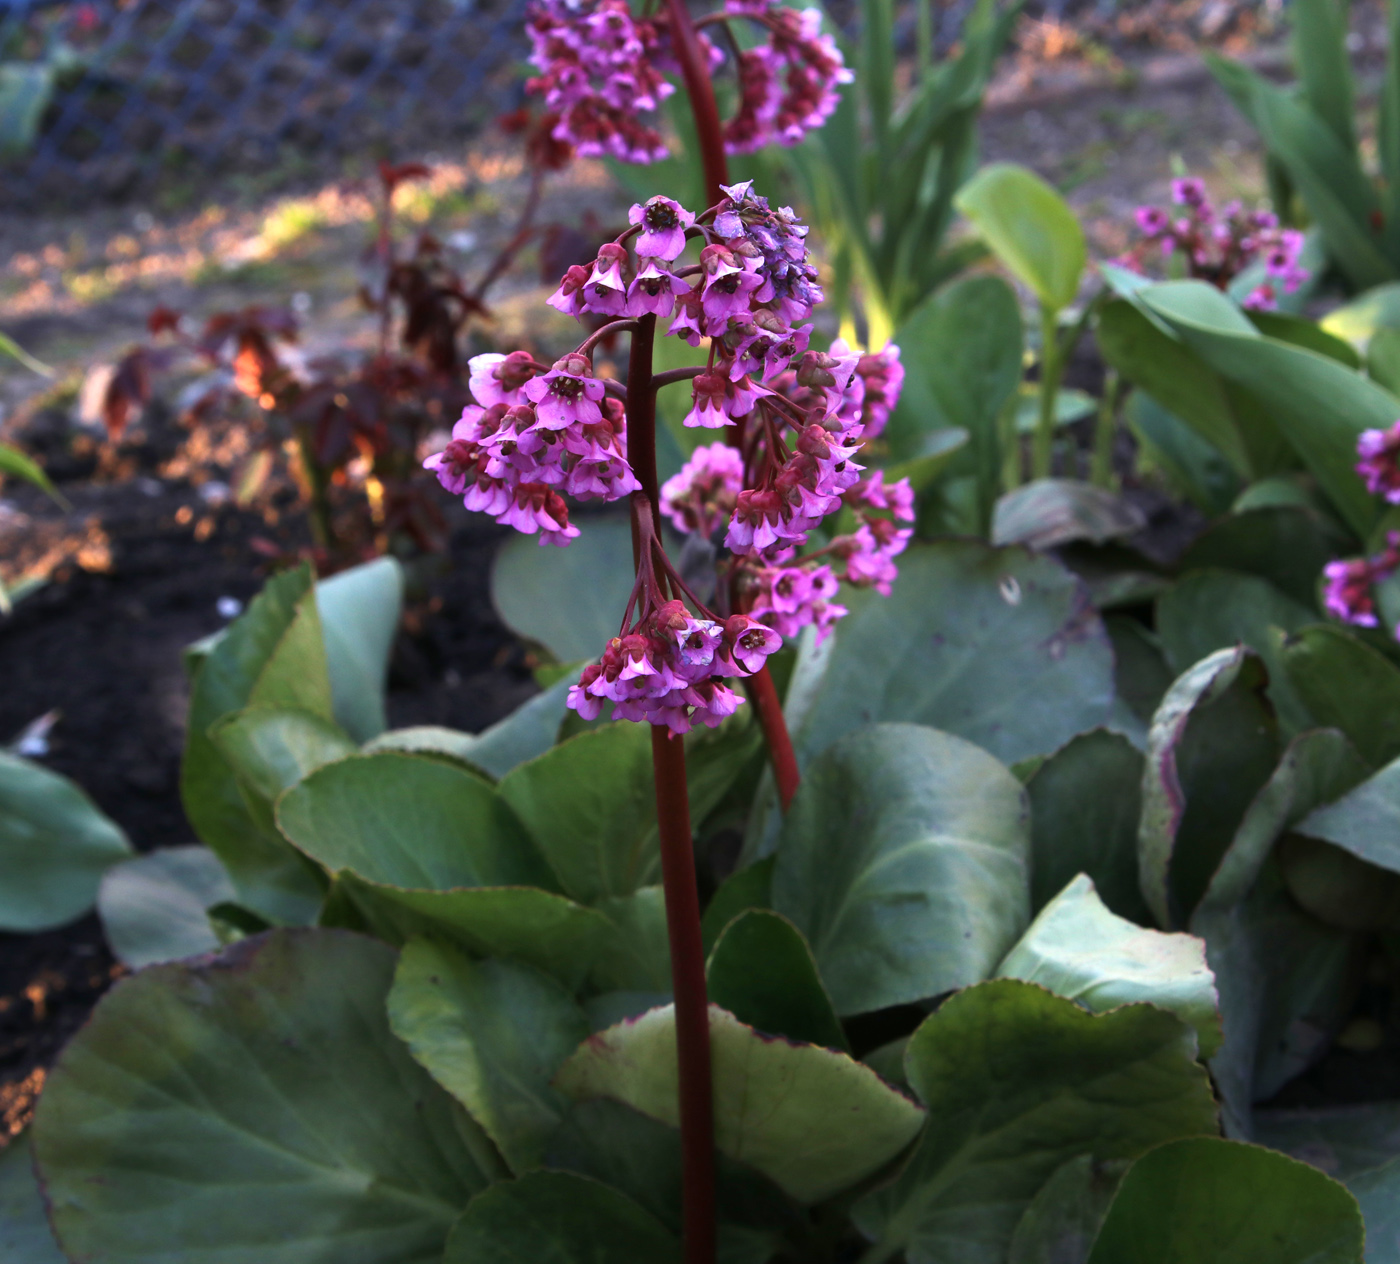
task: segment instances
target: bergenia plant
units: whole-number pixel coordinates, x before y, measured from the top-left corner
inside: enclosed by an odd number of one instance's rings
[[[822,298],[802,223],[743,184],[723,187],[721,200],[697,215],[662,194],[630,209],[630,227],[601,249],[592,267],[571,267],[548,302],[568,315],[612,317],[550,366],[521,351],[476,357],[470,364],[473,397],[447,447],[424,463],[467,507],[563,547],[579,535],[564,500],[629,500],[636,579],[615,636],[569,690],[568,705],[587,721],[603,717],[651,724],[680,1056],[682,1130],[687,1165],[686,1234],[711,1232],[713,1188],[707,1006],[682,736],[695,725],[717,726],[742,703],[731,684],[746,680],[765,730],[784,807],[796,791],[797,765],[765,659],[808,624],[823,636],[846,610],[834,601],[840,578],[889,594],[897,557],[912,536],[913,492],[905,479],[886,486],[881,471],[866,476],[854,458],[865,439],[881,431],[898,396],[903,376],[895,346],[865,357],[838,341],[826,354],[809,348],[812,309]],[[724,441],[699,447],[681,472],[659,488],[655,451],[656,392],[686,385],[691,393],[688,427],[724,432]],[[712,598],[703,601],[670,558],[662,541],[663,513],[678,530],[704,537],[721,555]],[[659,320],[666,334],[709,349],[703,366],[653,373],[653,344]],[[632,337],[626,384],[596,375],[592,355],[602,337],[624,332]],[[825,532],[826,521],[843,513],[849,530]]]
[[[1258,310],[1274,310],[1280,294],[1292,294],[1311,274],[1298,263],[1303,245],[1303,233],[1280,227],[1276,215],[1266,210],[1247,211],[1237,200],[1216,209],[1201,179],[1187,176],[1172,181],[1172,210],[1146,204],[1135,209],[1135,221],[1143,237],[1117,262],[1139,272],[1154,251],[1177,264],[1191,278],[1204,280],[1222,290],[1256,261],[1263,259],[1267,276],[1242,299],[1245,307]]]
[[[583,157],[608,155],[630,163],[648,163],[667,157],[668,145],[653,121],[647,120],[676,89],[663,75],[668,70],[688,75],[686,61],[696,58],[708,74],[726,62],[726,54],[702,29],[690,30],[688,17],[678,21],[674,6],[649,16],[635,16],[626,0],[535,0],[528,19],[532,62],[540,73],[526,84],[554,116],[553,137],[572,146]],[[794,10],[772,0],[727,0],[722,10],[694,24],[717,30],[731,55],[739,93],[738,110],[722,127],[722,142],[727,153],[749,153],[770,144],[795,145],[830,116],[839,101],[836,87],[853,80],[832,37],[822,33],[820,9]],[[729,25],[738,20],[758,29],[764,41],[742,50]]]
[[[1400,531],[1387,531],[1383,548],[1375,555],[1338,560],[1328,563],[1324,570],[1324,603],[1327,611],[1344,622],[1357,626],[1375,628],[1380,624],[1374,594],[1375,587],[1400,569]],[[1381,497],[1389,504],[1400,504],[1400,421],[1385,429],[1370,429],[1362,432],[1357,441],[1358,462],[1355,467],[1370,493]],[[1394,636],[1400,641],[1400,627],[1396,627]]]

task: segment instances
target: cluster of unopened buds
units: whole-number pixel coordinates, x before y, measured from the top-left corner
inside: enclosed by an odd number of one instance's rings
[[[1328,563],[1324,569],[1324,605],[1329,612],[1344,622],[1363,627],[1377,627],[1379,622],[1374,595],[1375,587],[1400,569],[1400,532],[1389,531],[1381,552],[1372,556],[1338,560]],[[1357,450],[1360,458],[1355,468],[1364,481],[1368,491],[1391,504],[1400,504],[1400,420],[1388,428],[1366,430],[1358,437]],[[1396,628],[1396,637],[1400,640],[1400,628]]]
[[[531,61],[540,73],[527,82],[527,90],[543,97],[547,109],[558,116],[553,135],[585,157],[609,155],[626,162],[645,163],[663,159],[669,151],[659,130],[639,116],[650,114],[675,90],[663,73],[675,69],[669,17],[662,11],[648,17],[635,17],[627,0],[533,0],[526,23],[532,44]],[[822,34],[820,9],[792,10],[774,0],[728,0],[722,11],[699,20],[697,28],[743,18],[766,33],[766,41],[743,51],[731,34],[723,43],[734,51],[741,104],[723,131],[726,148],[731,153],[750,152],[771,143],[793,145],[828,118],[840,101],[835,88],[853,78],[831,36]],[[711,73],[724,62],[725,53],[700,30],[695,36]]]
[[[887,485],[880,470],[867,475],[853,457],[864,442],[883,431],[904,381],[897,346],[866,355],[837,340],[826,353],[810,349],[810,314],[822,295],[805,243],[806,230],[787,208],[776,210],[744,184],[725,188],[722,201],[698,216],[660,195],[630,209],[630,228],[602,248],[591,267],[571,267],[548,302],[577,318],[594,313],[613,318],[550,367],[523,352],[477,357],[470,363],[474,405],[466,410],[445,450],[425,461],[446,488],[501,522],[560,545],[576,536],[564,498],[614,500],[645,500],[629,459],[623,385],[594,376],[591,350],[608,332],[639,331],[669,317],[665,332],[709,349],[704,366],[658,375],[648,388],[690,382],[689,427],[724,430],[728,441],[702,445],[660,492],[660,510],[679,531],[701,535],[722,557],[716,579],[718,614],[702,605],[669,562],[652,527],[648,501],[637,582],[621,631],[571,695],[571,705],[588,715],[611,703],[618,718],[647,719],[677,731],[690,723],[717,723],[738,701],[723,681],[755,671],[765,655],[810,624],[822,638],[846,610],[835,601],[840,580],[887,594],[897,574],[895,560],[913,535],[914,495],[906,479]],[[699,248],[696,263],[681,262],[691,242]]]
[[[1296,230],[1279,228],[1277,217],[1269,211],[1247,211],[1236,200],[1218,209],[1210,201],[1203,182],[1197,178],[1182,178],[1172,181],[1173,211],[1153,206],[1138,206],[1134,217],[1144,239],[1117,262],[1138,271],[1150,249],[1156,246],[1163,255],[1182,258],[1189,276],[1207,281],[1221,289],[1259,258],[1264,259],[1266,276],[1242,301],[1245,307],[1266,311],[1276,307],[1279,293],[1294,293],[1310,273],[1298,264],[1304,236]]]

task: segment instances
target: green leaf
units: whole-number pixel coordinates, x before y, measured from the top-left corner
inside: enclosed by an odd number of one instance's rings
[[[1348,1184],[1358,1175],[1385,1165],[1400,1156],[1400,1103],[1391,1101],[1313,1109],[1268,1109],[1255,1112],[1256,1141],[1307,1163]]]
[[[0,474],[7,474],[23,479],[40,488],[61,505],[67,506],[68,502],[57,490],[43,469],[34,461],[24,453],[11,445],[0,443]]]
[[[1294,827],[1298,833],[1333,844],[1368,863],[1393,872],[1400,872],[1400,759],[1395,759],[1332,803],[1316,808]]]
[[[749,909],[771,909],[772,873],[776,857],[770,856],[731,874],[718,888],[705,909],[702,921],[703,948],[708,956],[720,934],[729,923],[741,913]]]
[[[255,706],[225,717],[211,726],[209,736],[237,779],[247,809],[262,830],[274,831],[273,806],[278,796],[318,768],[357,752],[356,744],[337,725],[309,712]]]
[[[1078,873],[1089,874],[1105,904],[1117,914],[1143,924],[1150,916],[1138,884],[1137,840],[1144,763],[1142,755],[1122,736],[1098,729],[1074,739],[1048,759],[1027,782],[1032,824],[1032,910],[1039,911]]]
[[[765,1038],[718,1007],[710,1008],[716,1146],[723,1154],[756,1168],[802,1203],[821,1201],[874,1173],[901,1151],[918,1132],[925,1118],[921,1109],[882,1082],[874,1072],[843,1053],[815,1046]],[[677,1076],[674,1006],[666,1006],[597,1034],[568,1060],[555,1079],[556,1088],[577,1099],[609,1097],[671,1125],[677,1124]]]
[[[1297,0],[1291,12],[1293,26],[1292,51],[1297,66],[1306,104],[1331,130],[1340,145],[1351,152],[1356,144],[1353,120],[1354,94],[1349,52],[1346,46],[1348,7],[1333,0]]]
[[[428,932],[444,935],[475,953],[516,957],[577,984],[613,931],[605,917],[554,893],[555,880],[510,808],[491,786],[467,770],[427,757],[387,751],[346,759],[319,769],[282,796],[277,807],[278,826],[297,847],[336,875],[340,891],[375,933],[395,943]]]
[[[1216,1138],[1199,1137],[1172,1141],[1141,1157],[1126,1174],[1089,1257],[1089,1264],[1233,1264],[1244,1259],[1256,1264],[1362,1264],[1364,1231],[1357,1202],[1342,1186],[1311,1167],[1264,1148]]]
[[[235,892],[224,867],[211,850],[195,845],[167,848],[117,864],[105,874],[96,900],[104,933],[115,957],[131,969],[214,951],[220,946],[206,911],[217,904],[235,901]]]
[[[997,969],[997,977],[1015,978],[1042,985],[1058,995],[1070,998],[1096,1014],[1134,1002],[1151,1003],[1174,1014],[1197,1032],[1202,1059],[1212,1057],[1221,1043],[1221,1024],[1213,976],[1207,965],[1204,942],[1188,934],[1167,934],[1143,928],[1108,911],[1087,875],[1079,874],[1044,909]]]
[[[55,67],[47,62],[34,63],[18,61],[0,62],[0,155],[7,159],[16,159],[27,153],[35,144],[44,115],[53,98],[57,83]]]
[[[415,938],[403,950],[387,1004],[390,1026],[420,1064],[471,1113],[517,1174],[541,1164],[547,1139],[560,1122],[568,1103],[549,1084],[557,1069],[589,1033],[588,1019],[569,993],[553,979],[519,963],[491,960],[473,962],[455,948]]]
[[[1225,312],[1239,314],[1218,292],[1201,281],[1166,282],[1143,291],[1139,299],[1172,325],[1175,332],[1221,376],[1256,400],[1317,480],[1326,495],[1355,533],[1365,537],[1377,517],[1378,509],[1354,469],[1356,439],[1364,429],[1389,425],[1400,411],[1400,400],[1331,358],[1260,335],[1249,325],[1247,335]]]
[[[895,459],[913,462],[927,453],[927,445],[956,427],[970,436],[970,445],[949,469],[977,477],[982,525],[986,525],[1000,487],[1002,460],[999,419],[1021,379],[1022,325],[1015,295],[1003,280],[993,277],[971,277],[932,294],[904,321],[895,336],[906,372],[904,386],[886,436]]]
[[[1115,719],[1120,719],[1125,708],[1142,731],[1140,739],[1136,730],[1120,729],[1138,749],[1145,749],[1147,726],[1174,678],[1162,652],[1159,638],[1140,621],[1126,615],[1111,615],[1104,622],[1113,644],[1115,656],[1115,684],[1118,695]]]
[[[1052,751],[1077,734],[1103,723],[1113,696],[1113,652],[1097,616],[1086,605],[1080,583],[1056,562],[1011,548],[997,550],[974,541],[951,540],[912,545],[901,558],[899,579],[888,599],[867,590],[846,597],[851,612],[818,651],[804,648],[789,691],[788,716],[800,762],[804,764],[842,735],[873,721],[908,721],[935,727],[980,744],[1007,764]],[[971,663],[996,664],[996,671],[969,671]]]
[[[626,895],[660,878],[650,725],[618,721],[578,735],[510,771],[499,784],[499,796],[512,807],[557,876],[565,894],[589,904],[605,897]]]
[[[863,1199],[855,1208],[856,1222],[888,1258],[902,1247],[910,1264],[1002,1264],[1019,1220],[1045,1182],[1067,1161],[1086,1154],[1099,1161],[1133,1158],[1163,1141],[1216,1131],[1215,1109],[1205,1068],[1195,1062],[1195,1035],[1174,1016],[1147,1005],[1131,1005],[1097,1016],[1032,984],[997,979],[956,994],[917,1028],[905,1056],[911,1084],[929,1110],[931,1124],[894,1184]]]
[[[1129,397],[1124,416],[1141,447],[1143,461],[1161,469],[1174,489],[1208,514],[1214,515],[1226,512],[1240,492],[1242,482],[1220,451],[1198,435],[1180,418],[1162,406],[1148,394],[1139,389]]]
[[[51,929],[79,918],[93,906],[103,874],[114,864],[131,857],[132,850],[122,830],[101,812],[75,783],[37,764],[0,751],[0,931],[28,933]]]
[[[478,734],[468,734],[436,726],[420,726],[383,733],[365,746],[366,753],[389,750],[445,754],[464,761],[498,779],[520,764],[546,752],[554,745],[566,713],[565,702],[568,691],[578,677],[572,673],[528,700],[505,718]]]
[[[1369,288],[1350,301],[1326,314],[1319,322],[1319,327],[1326,332],[1357,345],[1365,345],[1380,329],[1400,329],[1400,282],[1392,281]]]
[[[1400,755],[1400,669],[1384,656],[1341,628],[1320,624],[1302,628],[1284,641],[1281,653],[1283,669],[1293,689],[1318,723],[1344,731],[1369,764],[1379,767]]]
[[[1053,188],[1033,172],[1011,164],[999,163],[983,167],[976,176],[960,189],[954,200],[958,209],[972,221],[979,234],[1012,274],[1035,293],[1043,306],[1055,312],[1073,303],[1088,256],[1084,236],[1074,212]]]
[[[216,722],[251,705],[307,711],[328,721],[332,718],[331,689],[310,570],[304,567],[277,575],[203,658],[193,683],[181,777],[181,800],[197,835],[220,856],[235,884],[240,902],[276,922],[306,922],[315,918],[323,895],[313,873],[287,842],[254,818],[233,771],[208,735]]]
[[[514,536],[498,550],[491,580],[492,600],[503,621],[521,636],[544,645],[561,662],[593,660],[601,654],[610,639],[618,635],[620,622],[634,583],[630,526],[626,520],[592,520],[567,549],[541,547],[533,537]]]
[[[1372,336],[1367,347],[1366,367],[1368,376],[1392,394],[1400,393],[1400,330],[1385,328],[1376,331]]]
[[[1286,729],[1295,733],[1312,725],[1312,715],[1294,691],[1282,664],[1283,635],[1316,621],[1316,614],[1261,578],[1224,571],[1204,570],[1187,574],[1156,601],[1155,624],[1170,666],[1179,673],[1216,651],[1242,643],[1259,655],[1268,669],[1270,697]]]
[[[1147,523],[1144,514],[1135,505],[1102,488],[1075,479],[1049,478],[1034,480],[1003,495],[995,504],[990,541],[995,545],[1022,544],[1035,551],[1042,551],[1084,539],[1096,544],[1137,532]]]
[[[1139,839],[1139,870],[1142,893],[1159,925],[1183,925],[1203,893],[1253,797],[1268,779],[1279,756],[1277,726],[1262,694],[1265,676],[1260,660],[1243,646],[1216,652],[1189,669],[1172,685],[1153,719],[1149,734]]]
[[[302,1264],[313,1255],[346,1264],[437,1264],[448,1232],[465,1202],[502,1172],[488,1140],[392,1036],[384,1011],[396,954],[371,940],[336,930],[280,931],[239,942],[214,959],[150,967],[117,983],[64,1051],[45,1085],[34,1127],[34,1146],[57,1233],[67,1253],[100,1264],[162,1260],[177,1264]]]
[[[1269,780],[1251,802],[1190,923],[1190,930],[1204,939],[1221,1000],[1224,1046],[1210,1064],[1222,1099],[1226,1129],[1232,1135],[1250,1137],[1252,1101],[1269,1096],[1308,1065],[1322,1051],[1323,1041],[1351,1004],[1345,984],[1355,956],[1352,937],[1328,928],[1301,910],[1288,893],[1272,853],[1279,838],[1317,805],[1335,799],[1365,773],[1354,751],[1340,734],[1327,730],[1305,733],[1292,741]]]
[[[627,896],[601,900],[597,909],[611,924],[605,945],[598,953],[589,978],[597,987],[607,990],[670,995],[671,982],[668,934],[663,886],[658,885],[643,888]]]
[[[368,563],[348,569],[317,585],[316,596],[322,627],[336,722],[358,742],[366,742],[387,728],[384,695],[390,654],[400,621],[404,584],[403,569],[393,557],[382,557]]]
[[[987,977],[1029,922],[1030,821],[1025,794],[1013,775],[984,751],[956,737],[917,725],[881,724],[849,734],[809,766],[785,822],[772,879],[772,905],[806,935],[838,1014],[851,1015],[928,998]]]
[[[1362,358],[1351,344],[1310,320],[1278,311],[1266,311],[1251,309],[1246,312],[1251,324],[1266,336],[1326,355],[1351,369],[1361,369]]]
[[[768,910],[750,909],[740,914],[722,931],[706,965],[709,1000],[756,1030],[802,1042],[851,1051],[819,974],[810,948],[799,931],[783,916]]]
[[[586,1177],[570,1173],[540,1171],[511,1182],[501,1182],[475,1197],[452,1231],[442,1264],[631,1264],[679,1264],[681,1248],[671,1232],[623,1193]]]
[[[0,1151],[0,1257],[18,1264],[68,1264],[67,1258],[59,1249],[50,1228],[40,1190],[34,1173],[28,1134],[23,1134],[10,1140],[6,1148]]]
[[[1075,388],[1062,388],[1056,392],[1054,404],[1055,428],[1059,428],[1092,416],[1097,410],[1097,401],[1086,392]],[[1037,384],[1030,382],[1022,382],[1017,393],[1015,427],[1017,433],[1025,435],[1033,434],[1039,423],[1040,396]]]
[[[1033,1200],[1018,1224],[1008,1252],[1007,1264],[1084,1264],[1127,1166],[1125,1161],[1098,1163],[1088,1154],[1069,1160],[1053,1174]]]
[[[1293,601],[1307,607],[1315,606],[1317,586],[1324,565],[1346,548],[1346,540],[1336,529],[1328,527],[1317,514],[1301,507],[1275,506],[1231,514],[1210,526],[1190,544],[1178,563],[1182,572],[1220,568],[1264,578]]]

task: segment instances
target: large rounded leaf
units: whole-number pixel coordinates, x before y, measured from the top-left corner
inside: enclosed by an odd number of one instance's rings
[[[452,1232],[442,1264],[599,1264],[679,1264],[679,1241],[659,1221],[620,1191],[586,1177],[564,1172],[535,1172],[516,1181],[499,1183],[475,1198]]]
[[[1076,215],[1060,195],[1038,175],[1023,167],[999,162],[982,168],[955,196],[955,205],[973,222],[980,236],[1015,277],[1033,290],[1043,306],[1059,311],[1074,301],[1088,254],[1084,236]]]
[[[601,655],[609,639],[617,635],[634,579],[630,525],[625,518],[587,521],[579,537],[564,549],[540,547],[534,537],[515,536],[503,545],[497,555],[491,579],[492,599],[504,622],[520,635],[543,645],[563,663],[591,660]]]
[[[1007,1264],[1084,1264],[1127,1165],[1127,1161],[1097,1162],[1089,1155],[1081,1155],[1061,1166],[1044,1185],[1018,1223],[1007,1255]]]
[[[124,862],[106,873],[98,897],[98,910],[109,945],[119,960],[132,969],[214,951],[220,946],[206,910],[217,904],[235,901],[235,892],[224,867],[212,850],[197,845],[162,849]]]
[[[1143,757],[1123,736],[1100,730],[1077,737],[1043,763],[1027,783],[1032,823],[1032,907],[1039,911],[1079,872],[1089,874],[1103,902],[1117,914],[1144,923],[1150,917],[1138,883],[1137,835],[1141,809]]]
[[[998,968],[997,975],[1037,983],[1098,1013],[1126,1004],[1145,1001],[1172,1012],[1197,1031],[1202,1058],[1209,1058],[1220,1045],[1221,1027],[1213,975],[1207,965],[1204,941],[1187,934],[1166,934],[1141,927],[1110,912],[1096,894],[1093,882],[1082,873],[1048,904]]]
[[[1264,1148],[1215,1138],[1189,1138],[1163,1145],[1137,1161],[1124,1179],[1089,1258],[1089,1264],[1311,1264],[1362,1264],[1364,1232],[1357,1201],[1344,1187],[1309,1166]]]
[[[849,595],[850,614],[818,651],[803,653],[789,692],[789,717],[800,757],[805,763],[845,733],[873,721],[910,721],[935,727],[982,745],[1007,764],[1057,749],[1072,737],[1104,722],[1113,699],[1113,652],[1101,622],[1088,604],[1081,583],[1058,563],[1015,548],[995,549],[974,541],[948,540],[912,546],[900,559],[900,576],[889,598],[867,591]]]
[[[865,1066],[838,1051],[762,1036],[718,1007],[710,1007],[716,1145],[724,1154],[757,1168],[799,1201],[814,1202],[836,1193],[878,1170],[914,1138],[923,1122],[923,1112]],[[665,1006],[596,1034],[569,1059],[556,1077],[556,1087],[578,1100],[608,1096],[665,1123],[677,1124],[677,1072],[674,1006]]]
[[[1346,548],[1346,537],[1311,509],[1292,505],[1273,505],[1227,515],[1197,537],[1182,556],[1179,565],[1182,573],[1210,568],[1254,575],[1267,580],[1287,596],[1309,608],[1316,601],[1316,586],[1325,564]]]
[[[1295,691],[1318,723],[1343,730],[1366,760],[1379,767],[1400,755],[1400,670],[1393,662],[1345,630],[1333,625],[1319,624],[1303,628],[1285,641],[1281,653],[1283,669]]]
[[[67,1264],[67,1258],[60,1252],[51,1231],[33,1168],[28,1134],[10,1140],[6,1148],[0,1151],[0,1258],[18,1264]]]
[[[1217,651],[1186,671],[1170,688],[1153,719],[1149,735],[1139,839],[1139,870],[1142,893],[1155,917],[1162,926],[1183,925],[1202,894],[1254,794],[1267,780],[1279,755],[1277,727],[1262,693],[1266,677],[1258,658],[1241,646]]]
[[[467,1201],[501,1171],[485,1136],[413,1060],[391,1032],[383,1009],[396,961],[393,951],[359,935],[324,930],[276,932],[240,942],[220,956],[195,963],[154,966],[117,984],[58,1060],[41,1100],[34,1129],[35,1148],[58,1236],[70,1256],[101,1264],[304,1264],[309,1259],[333,1259],[339,1264],[437,1264],[449,1229]]]
[[[75,783],[32,762],[0,752],[0,930],[22,932],[46,930],[73,921],[91,909],[103,875],[112,865],[131,856],[131,848],[120,828],[103,814]]]
[[[1025,794],[1016,779],[984,750],[951,735],[917,725],[883,723],[851,734],[830,748],[809,767],[786,820],[772,879],[772,905],[806,935],[838,1014],[854,1014],[927,998],[986,978],[1029,921],[1029,815]]]
[[[1334,802],[1317,808],[1296,825],[1297,832],[1335,845],[1368,863],[1393,872],[1400,872],[1400,759],[1397,758]]]
[[[404,947],[388,1003],[391,1027],[421,1064],[470,1111],[517,1173],[540,1164],[547,1139],[559,1123],[568,1104],[549,1086],[554,1073],[589,1032],[587,1017],[571,996],[556,980],[517,963],[492,960],[474,962],[451,947],[416,938]]]
[[[357,741],[365,742],[386,728],[384,697],[389,659],[401,614],[404,585],[403,568],[395,558],[385,556],[341,572],[317,585],[316,596],[323,633],[335,720]]]
[[[913,1034],[905,1057],[910,1083],[930,1111],[930,1125],[896,1182],[856,1204],[857,1224],[880,1244],[882,1260],[903,1249],[910,1264],[1001,1264],[1019,1219],[1041,1186],[1065,1162],[1084,1154],[1099,1160],[1131,1158],[1166,1140],[1216,1131],[1215,1109],[1206,1070],[1195,1061],[1195,1035],[1174,1016],[1148,1005],[1131,1005],[1097,1016],[1032,984],[998,979],[953,996]]]

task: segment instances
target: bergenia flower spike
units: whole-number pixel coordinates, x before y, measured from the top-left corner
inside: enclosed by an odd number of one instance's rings
[[[1374,596],[1374,587],[1400,569],[1400,532],[1387,532],[1386,547],[1376,556],[1333,561],[1324,566],[1324,604],[1328,612],[1344,622],[1363,627],[1377,627],[1378,619]]]
[[[677,68],[670,17],[663,11],[637,18],[626,0],[532,0],[526,24],[532,46],[531,61],[540,73],[525,85],[558,119],[551,135],[583,156],[609,155],[629,163],[649,163],[668,156],[665,141],[654,123],[645,121],[675,89],[662,75]],[[711,74],[726,62],[725,48],[735,50],[740,102],[737,113],[723,129],[723,142],[728,153],[747,153],[772,143],[793,146],[828,119],[840,100],[835,88],[854,79],[832,37],[822,34],[820,9],[793,10],[775,0],[730,0],[721,11],[697,22],[697,28],[740,21],[757,28],[766,41],[743,51],[731,31],[717,45],[701,29],[695,36]],[[680,244],[671,255],[651,237],[642,241],[639,253],[669,262],[680,253]]]
[[[1138,272],[1152,253],[1179,259],[1188,276],[1206,281],[1223,290],[1245,269],[1262,258],[1266,277],[1242,300],[1245,307],[1263,310],[1276,308],[1279,293],[1294,293],[1310,274],[1298,263],[1305,239],[1297,230],[1281,229],[1275,216],[1268,211],[1245,211],[1237,201],[1218,209],[1211,202],[1202,180],[1190,176],[1172,181],[1172,201],[1180,211],[1174,212],[1155,206],[1139,206],[1134,217],[1143,239],[1115,262]]]
[[[1357,441],[1358,462],[1354,468],[1364,481],[1369,492],[1383,497],[1390,504],[1400,504],[1400,419],[1387,429],[1372,429],[1362,432]]]

